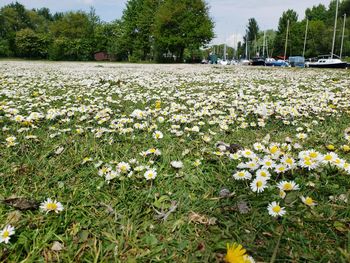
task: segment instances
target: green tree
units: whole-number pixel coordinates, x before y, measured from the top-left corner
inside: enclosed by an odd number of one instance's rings
[[[208,7],[204,1],[200,0],[165,0],[160,6],[155,18],[154,33],[155,48],[156,48],[158,61],[168,57],[171,59],[175,57],[177,62],[183,62],[184,52],[186,48],[191,49],[196,49],[210,42],[210,40],[214,37],[213,28],[213,23],[208,13]]]
[[[298,16],[296,12],[291,9],[286,10],[288,11],[283,12],[283,13],[279,20],[278,29],[276,33],[276,35],[274,43],[274,54],[280,56],[284,54],[285,43],[286,39],[286,33],[288,21],[289,21],[289,29],[291,29],[298,20]],[[287,52],[287,56],[289,56],[291,52]],[[292,44],[289,40],[288,45]],[[289,32],[289,36],[291,35]]]
[[[16,36],[15,40],[16,46],[16,53],[19,57],[36,58],[43,58],[47,57],[49,41],[45,35],[38,34],[33,31],[32,29],[26,28],[16,32]]]
[[[325,21],[327,18],[327,9],[324,5],[320,4],[318,6],[314,6],[311,8],[307,8],[305,12],[305,17],[310,20],[314,20]]]

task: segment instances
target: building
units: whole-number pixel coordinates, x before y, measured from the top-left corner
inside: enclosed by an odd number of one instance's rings
[[[103,61],[110,60],[110,58],[107,52],[101,51],[100,52],[96,52],[94,55],[94,59],[97,61]]]

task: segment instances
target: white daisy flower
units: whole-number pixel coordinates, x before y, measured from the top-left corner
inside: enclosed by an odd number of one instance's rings
[[[286,213],[285,208],[280,206],[279,203],[274,201],[275,202],[270,203],[268,206],[268,212],[271,216],[275,217],[282,216]]]
[[[147,170],[144,174],[144,178],[145,176],[146,180],[152,180],[156,178],[157,174],[156,170],[154,169],[149,169],[151,170]]]
[[[237,172],[233,174],[234,179],[237,180],[249,180],[253,177],[252,176],[248,171],[242,170],[241,171],[237,171]]]
[[[277,186],[280,190],[286,191],[299,190],[299,185],[298,185],[293,181],[282,181],[278,183]]]
[[[13,226],[9,225],[8,225],[6,226],[5,226],[3,230],[0,231],[0,243],[3,243],[8,244],[10,240],[10,237],[15,234],[15,228]]]
[[[250,183],[250,187],[253,192],[255,192],[259,193],[264,191],[264,190],[267,186],[267,181],[262,177],[258,177],[256,178]]]
[[[40,204],[40,208],[47,213],[52,211],[58,213],[64,210],[63,205],[59,202],[55,200],[48,198],[48,199]]]

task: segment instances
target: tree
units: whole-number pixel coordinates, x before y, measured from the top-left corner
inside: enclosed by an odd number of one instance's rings
[[[251,18],[248,20],[248,24],[246,30],[246,34],[244,38],[244,49],[247,44],[248,44],[250,54],[255,53],[254,50],[256,51],[257,49],[257,45],[256,41],[259,37],[259,27],[257,22],[255,18]]]
[[[274,44],[274,54],[280,55],[281,56],[283,54],[285,45],[286,37],[286,33],[288,21],[289,21],[289,29],[291,29],[298,20],[298,16],[296,12],[291,9],[286,10],[288,11],[283,12],[283,13],[279,20],[278,28],[275,39]],[[290,42],[291,41],[287,42],[290,43]],[[289,53],[291,52],[286,52]]]
[[[47,57],[49,40],[47,39],[45,35],[41,35],[34,32],[32,29],[26,28],[16,32],[16,36],[15,40],[16,46],[16,54],[21,57],[36,58],[43,58]]]
[[[209,16],[208,11],[208,7],[203,0],[165,0],[160,6],[155,18],[154,31],[154,36],[155,46],[158,56],[158,60],[161,60],[167,57],[170,59],[174,58],[178,62],[183,62],[185,48],[191,49],[196,49],[210,42],[214,36],[213,29],[213,22]]]
[[[305,17],[309,20],[314,20],[325,21],[327,18],[327,10],[325,6],[321,4],[317,5],[319,6],[314,6],[311,8],[307,8],[305,12]]]

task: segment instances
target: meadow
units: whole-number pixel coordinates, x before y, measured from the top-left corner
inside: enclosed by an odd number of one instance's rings
[[[350,70],[332,70],[194,65],[155,65],[100,63],[77,63],[0,61],[0,262],[221,262],[225,261],[227,244],[240,243],[247,251],[243,262],[350,262],[350,208],[349,204],[350,180]]]

